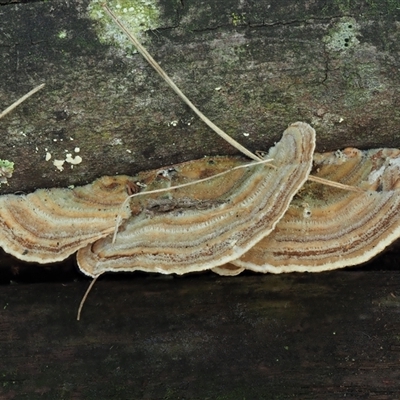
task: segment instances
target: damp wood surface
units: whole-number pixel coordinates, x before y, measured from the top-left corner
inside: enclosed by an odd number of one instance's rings
[[[236,0],[215,1],[167,0],[157,3],[158,17],[153,29],[139,36],[145,46],[187,96],[215,123],[252,151],[268,149],[290,123],[300,120],[311,123],[317,132],[317,151],[325,151],[352,146],[360,148],[398,147],[400,131],[399,57],[400,45],[399,5],[397,0],[316,1],[303,3],[291,0],[270,3]],[[101,43],[95,21],[91,20],[87,11],[90,0],[43,1],[25,2],[1,0],[0,16],[2,23],[0,34],[0,106],[1,110],[40,83],[46,83],[45,88],[0,121],[0,158],[16,163],[9,185],[0,186],[0,193],[31,191],[36,188],[88,183],[105,174],[133,174],[141,170],[156,168],[208,155],[229,155],[237,152],[205,126],[166,85],[138,53],[129,56],[114,43]],[[59,171],[53,164],[54,160],[67,160],[67,154],[83,158],[79,164],[64,163],[64,171]]]
[[[316,399],[395,399],[400,391],[400,320],[400,274],[396,271],[356,271],[348,270],[315,274],[265,275],[248,275],[229,278],[206,274],[166,278],[136,274],[124,279],[102,279],[95,286],[86,302],[80,323],[75,320],[77,306],[87,286],[87,282],[20,284],[1,287],[0,296],[1,313],[0,326],[0,398],[5,399],[96,399],[103,398],[170,399]]]

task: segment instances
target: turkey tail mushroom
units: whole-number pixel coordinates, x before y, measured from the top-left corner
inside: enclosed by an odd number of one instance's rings
[[[285,131],[281,140],[267,153],[266,158],[272,158],[275,168],[265,165],[255,165],[246,169],[235,171],[234,179],[228,175],[218,181],[219,196],[203,200],[211,202],[207,207],[181,207],[175,208],[176,201],[171,191],[170,199],[172,207],[164,212],[148,215],[144,213],[132,217],[122,224],[114,244],[109,236],[79,250],[77,256],[79,268],[87,275],[94,277],[108,271],[129,271],[140,270],[150,272],[173,273],[179,274],[215,268],[241,256],[265,236],[270,233],[286,211],[293,197],[306,181],[310,172],[315,144],[315,131],[308,124],[299,122],[292,125]],[[212,193],[206,186],[201,183],[192,187],[192,191],[186,191],[187,201],[196,203],[199,194],[207,190]]]
[[[0,245],[7,252],[24,261],[43,263],[49,263],[63,260],[80,248],[110,234],[114,228],[116,215],[122,211],[122,218],[127,218],[131,213],[128,205],[121,211],[121,205],[128,195],[126,186],[131,183],[129,177],[125,176],[110,177],[105,176],[88,185],[70,189],[55,188],[51,189],[39,189],[29,195],[8,195],[0,196]]]
[[[366,262],[379,253],[400,236],[400,149],[378,149],[363,151],[353,148],[349,148],[341,152],[315,154],[314,161],[315,174],[323,178],[359,187],[363,192],[346,191],[316,184],[308,181],[292,202],[288,210],[271,234],[263,239],[239,259],[232,261],[236,266],[259,272],[279,273],[296,271],[303,272],[316,272],[341,268]]]

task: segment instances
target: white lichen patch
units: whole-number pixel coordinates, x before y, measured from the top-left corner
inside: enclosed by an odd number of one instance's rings
[[[11,162],[7,160],[4,160],[0,159],[0,185],[2,184],[6,184],[8,183],[8,179],[11,178],[14,171],[14,162]]]
[[[133,35],[140,37],[141,32],[155,29],[159,27],[159,16],[160,14],[158,2],[155,0],[111,0],[106,3],[110,8]],[[90,18],[96,21],[96,31],[100,41],[103,43],[111,43],[116,44],[128,53],[136,52],[134,47],[126,36],[110,18],[102,7],[104,0],[91,0],[87,8]]]
[[[359,30],[359,26],[354,18],[348,17],[344,17],[330,30],[328,35],[324,36],[323,40],[326,45],[327,49],[333,51],[344,51],[359,44],[359,41],[356,37],[360,35]]]

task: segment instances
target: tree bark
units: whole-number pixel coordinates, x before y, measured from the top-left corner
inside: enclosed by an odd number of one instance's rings
[[[318,150],[332,150],[348,146],[367,147],[399,147],[400,114],[399,73],[400,37],[398,1],[322,1],[301,2],[291,1],[269,2],[233,0],[216,1],[167,0],[157,4],[159,15],[155,29],[141,34],[141,40],[175,82],[206,115],[229,134],[251,150],[265,150],[278,139],[287,125],[297,120],[309,122],[317,129]],[[208,155],[237,153],[198,119],[166,85],[139,54],[130,55],[113,43],[101,43],[98,24],[89,18],[88,0],[73,0],[24,3],[2,0],[0,38],[0,109],[4,108],[38,84],[47,83],[44,89],[0,121],[0,158],[15,162],[15,170],[8,186],[2,185],[0,192],[30,191],[34,188],[83,184],[105,174],[129,174]],[[79,165],[65,164],[61,172],[53,165],[53,160],[65,160],[68,153],[83,158]],[[47,152],[53,158],[45,160]]]

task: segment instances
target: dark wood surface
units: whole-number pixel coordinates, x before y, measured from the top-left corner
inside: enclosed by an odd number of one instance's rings
[[[79,322],[75,320],[78,305],[88,285],[88,281],[3,285],[0,291],[0,355],[0,399],[264,399],[400,399],[400,273],[396,271],[361,271],[347,270],[320,274],[252,275],[225,278],[210,274],[170,277],[138,274],[100,279],[90,294]]]

